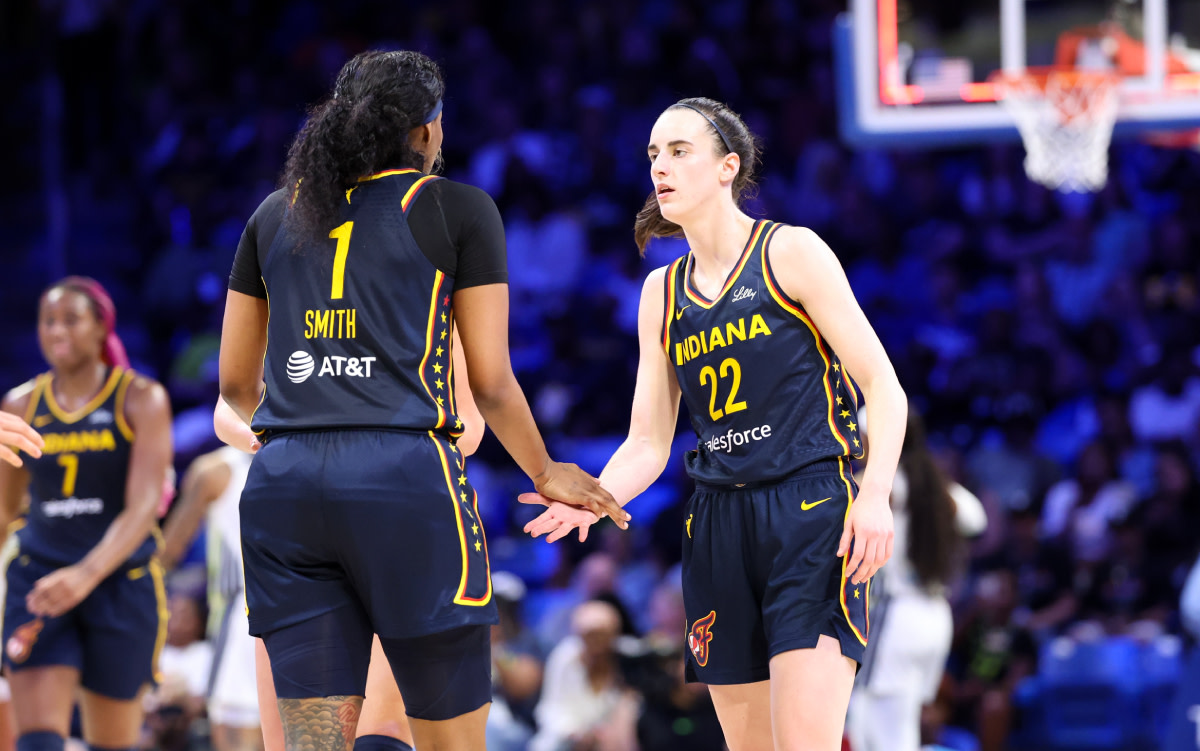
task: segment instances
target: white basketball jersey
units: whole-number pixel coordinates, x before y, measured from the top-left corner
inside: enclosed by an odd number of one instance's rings
[[[244,588],[244,577],[240,533],[239,502],[253,456],[229,446],[219,449],[219,456],[230,469],[230,480],[220,496],[209,505],[207,513],[207,551],[210,616],[218,625],[227,603]]]

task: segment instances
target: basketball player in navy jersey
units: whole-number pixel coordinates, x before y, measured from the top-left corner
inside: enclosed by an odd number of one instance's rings
[[[4,664],[11,684],[20,751],[62,751],[78,695],[85,739],[91,749],[133,749],[138,743],[143,720],[141,696],[154,675],[158,654],[165,638],[166,604],[160,566],[156,559],[156,519],[172,457],[171,418],[168,398],[161,385],[130,370],[115,329],[115,309],[101,285],[83,277],[69,277],[51,287],[39,300],[38,342],[51,370],[5,395],[2,410],[22,417],[44,435],[45,443],[40,456],[32,455],[21,469],[0,465],[0,521],[11,522],[27,493],[31,502],[25,517],[13,524],[1,558],[7,585],[3,619]]]
[[[369,662],[364,700],[356,729],[354,751],[406,751],[411,748],[412,732],[406,717],[404,704],[379,640],[375,637]],[[258,699],[261,715],[261,737],[264,751],[285,751],[285,742],[268,657],[260,639],[255,639],[254,663],[248,667],[255,670]],[[471,393],[461,344],[456,329],[453,333],[454,386],[458,416],[464,423],[463,434],[455,442],[464,457],[474,454],[486,428]],[[250,454],[254,453],[262,446],[248,424],[243,422],[223,400],[219,399],[214,412],[214,428],[218,437],[231,448]],[[164,531],[167,551],[172,547],[172,524]],[[180,505],[187,505],[186,489]]]
[[[263,637],[271,666],[288,749],[351,747],[362,699],[373,632],[378,635],[402,694],[418,748],[481,749],[490,697],[489,625],[495,623],[485,538],[457,439],[463,430],[454,395],[451,333],[457,324],[478,409],[506,449],[542,494],[612,516],[624,528],[629,516],[584,471],[551,461],[510,365],[507,344],[507,291],[502,224],[494,204],[482,191],[430,175],[440,152],[443,81],[435,63],[416,52],[367,52],[352,59],[340,72],[331,98],[314,110],[290,149],[283,185],[251,217],[234,261],[222,337],[220,374],[222,399],[262,437],[240,505],[250,631]]]
[[[689,679],[707,682],[730,749],[839,749],[854,676],[869,635],[867,607],[871,577],[892,553],[892,521],[888,498],[905,428],[906,399],[884,349],[855,300],[839,261],[812,231],[751,218],[738,207],[752,181],[758,156],[755,139],[735,112],[711,99],[693,98],[671,105],[654,124],[648,149],[654,191],[636,220],[635,237],[641,250],[652,237],[683,236],[691,252],[649,276],[643,288],[639,319],[640,360],[629,435],[602,472],[601,482],[623,505],[647,488],[666,466],[681,394],[700,442],[685,460],[697,488],[684,511],[683,584],[688,623]],[[861,488],[853,480],[850,459],[862,455],[856,420],[856,393],[849,374],[858,379],[877,428]],[[554,504],[525,529],[557,539],[596,520],[593,514]],[[547,502],[529,493],[526,502]]]

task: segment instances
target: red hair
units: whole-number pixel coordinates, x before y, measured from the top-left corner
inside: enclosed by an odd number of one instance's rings
[[[88,298],[97,318],[107,331],[101,355],[102,360],[110,366],[129,367],[130,363],[124,346],[116,332],[116,309],[111,297],[99,282],[89,277],[79,276],[69,276],[56,283],[43,294],[43,298],[55,289],[66,289],[83,295]]]

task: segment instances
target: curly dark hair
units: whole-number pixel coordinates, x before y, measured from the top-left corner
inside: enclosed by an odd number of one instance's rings
[[[409,132],[423,123],[444,95],[445,85],[439,66],[428,57],[416,51],[368,51],[355,56],[342,67],[330,98],[311,109],[307,121],[289,148],[282,186],[295,194],[289,214],[303,238],[322,238],[337,223],[339,204],[346,192],[361,177],[391,168],[424,168],[424,156],[409,145]]]
[[[759,165],[761,150],[759,140],[738,114],[725,104],[706,97],[683,98],[663,111],[674,109],[696,109],[710,120],[708,130],[716,156],[723,157],[732,152],[740,156],[740,167],[732,185],[734,200],[740,206],[755,194],[757,187],[755,176]],[[655,191],[651,192],[636,218],[634,230],[636,243],[640,252],[644,257],[646,245],[652,237],[677,237],[682,235],[682,228],[662,216]],[[713,124],[720,128],[722,132],[717,131]]]

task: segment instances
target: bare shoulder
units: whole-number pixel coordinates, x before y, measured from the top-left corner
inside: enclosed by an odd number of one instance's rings
[[[845,284],[845,274],[840,262],[832,250],[817,233],[808,228],[787,226],[779,229],[772,238],[768,250],[768,259],[772,272],[783,288],[784,293],[795,300],[802,300],[817,292],[827,290],[830,284],[839,287]]]
[[[148,416],[161,410],[169,411],[170,404],[168,395],[164,387],[154,379],[139,373],[134,373],[125,397],[125,410],[128,416],[135,418],[139,416]]]
[[[224,447],[212,451],[201,455],[193,460],[187,471],[187,475],[202,486],[213,485],[219,485],[222,489],[233,473],[226,458]]]
[[[664,266],[653,270],[647,276],[643,285],[642,296],[644,300],[649,296],[655,296],[659,299],[663,299],[663,290],[666,273],[669,266]]]
[[[28,407],[37,382],[36,377],[8,391],[0,402],[0,410],[23,416]]]

